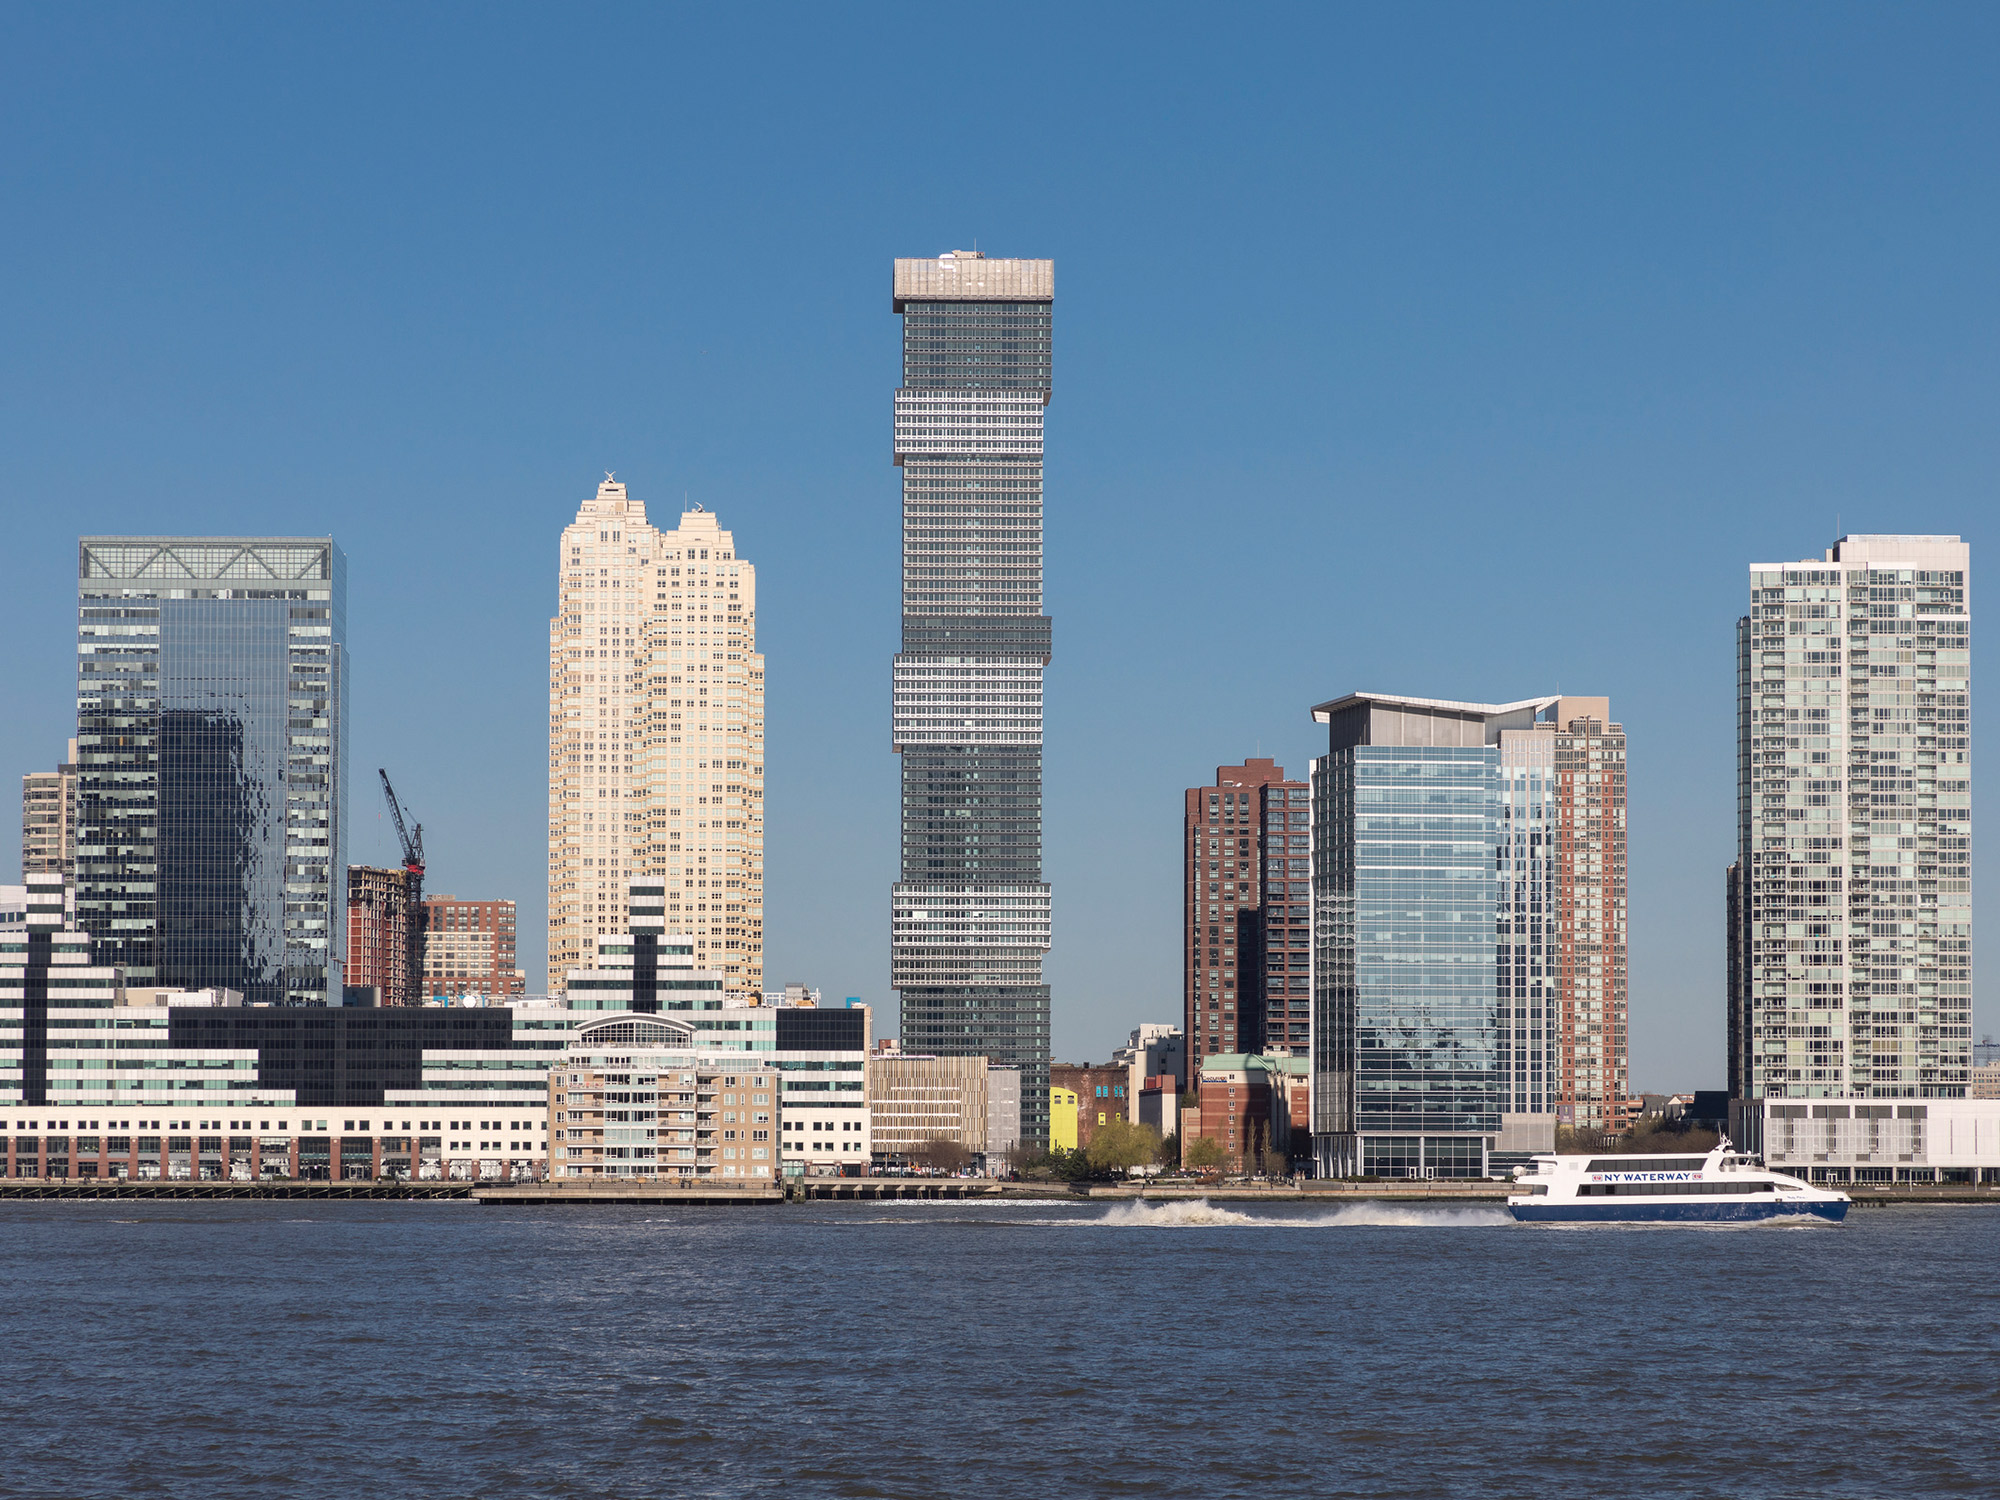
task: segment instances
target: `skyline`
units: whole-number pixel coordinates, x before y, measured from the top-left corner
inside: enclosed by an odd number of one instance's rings
[[[1179,798],[1214,766],[1264,754],[1296,769],[1315,753],[1310,704],[1383,688],[1461,698],[1567,689],[1609,693],[1632,735],[1632,1085],[1720,1087],[1724,1070],[1721,869],[1734,847],[1734,628],[1748,565],[1816,554],[1842,533],[1959,533],[1977,552],[1992,535],[1994,294],[1977,263],[1994,221],[1993,187],[1926,164],[1992,138],[1995,106],[1968,91],[1992,23],[1726,27],[1743,45],[1708,58],[1670,27],[1469,26],[1455,39],[1368,19],[1341,29],[1361,61],[1443,49],[1406,122],[1385,81],[1321,107],[1289,69],[1256,98],[1239,97],[1250,39],[1221,38],[1206,65],[1212,87],[1146,103],[1150,70],[1185,55],[1174,32],[1117,66],[1105,29],[1064,27],[1110,82],[1088,105],[1058,100],[1068,64],[1036,77],[1056,112],[1022,126],[1046,156],[1065,130],[1073,146],[1048,184],[1015,187],[989,143],[907,143],[873,107],[812,81],[811,44],[866,79],[872,28],[805,21],[744,105],[724,100],[732,77],[692,78],[660,122],[611,100],[595,125],[559,125],[549,103],[526,111],[563,162],[607,146],[613,166],[522,184],[503,160],[522,138],[462,139],[429,113],[454,99],[490,121],[478,60],[522,68],[531,26],[470,38],[419,23],[388,58],[290,78],[278,109],[266,65],[329,33],[306,20],[184,41],[139,22],[118,37],[29,15],[8,71],[14,125],[77,91],[89,40],[107,109],[37,143],[51,164],[5,189],[11,219],[43,226],[4,249],[10,283],[41,295],[10,304],[0,486],[12,522],[3,772],[52,767],[75,729],[70,560],[83,534],[331,534],[350,555],[353,765],[386,765],[433,841],[432,888],[522,903],[522,968],[537,974],[544,921],[546,539],[607,467],[654,507],[695,500],[726,516],[762,575],[770,690],[767,974],[889,1005],[882,890],[894,880],[895,758],[888,752],[880,664],[895,648],[896,495],[879,395],[896,380],[881,261],[965,244],[1064,261],[1063,397],[1050,408],[1048,609],[1064,623],[1048,682],[1048,880],[1062,891],[1048,963],[1058,1057],[1102,1057],[1133,1025],[1178,1013]],[[1271,265],[1359,293],[1263,306],[1228,275],[1191,282],[1186,265]],[[1525,657],[1489,626],[1538,589],[1580,629]],[[707,108],[718,113],[664,169],[690,215],[649,211],[617,187],[666,147]],[[551,83],[630,79],[607,25],[542,64]],[[357,778],[349,861],[394,864],[394,834]],[[967,161],[965,181],[897,199],[912,170],[893,150]],[[224,101],[156,121],[162,48],[182,85]],[[792,86],[781,121],[831,118],[823,143],[768,126],[725,139]],[[445,656],[408,650],[426,620],[480,620]],[[325,118],[355,79],[386,95],[381,120]],[[434,182],[387,148],[410,128],[450,170]],[[1194,148],[1206,128],[1246,151],[1228,182]],[[802,216],[823,252],[813,278],[786,281]],[[50,212],[66,173],[119,189]],[[1474,54],[1493,45],[1528,69],[1510,90]],[[622,205],[619,234],[583,234],[591,202]],[[1975,926],[1994,906],[1974,848]],[[1299,50],[1324,63],[1333,28],[1322,21]],[[768,309],[702,289],[758,284]],[[873,151],[885,166],[844,176],[833,163]],[[1187,724],[1177,690],[1212,677]],[[698,220],[727,226],[691,249],[680,238]],[[109,233],[114,202],[139,233]],[[1977,996],[1975,1033],[2000,1021]]]

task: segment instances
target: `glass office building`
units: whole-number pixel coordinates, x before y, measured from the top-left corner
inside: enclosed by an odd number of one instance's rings
[[[236,989],[252,1004],[338,1004],[344,955],[346,754],[345,557],[330,538],[86,537],[79,556],[77,920],[102,962],[118,965],[128,985]]]
[[[992,259],[955,251],[932,259],[895,261],[893,309],[903,316],[903,381],[894,398],[894,457],[903,474],[903,627],[894,673],[893,738],[902,759],[901,877],[892,894],[892,984],[899,992],[903,1046],[916,1054],[973,1056],[1021,1070],[1023,1141],[1047,1143],[1050,994],[1040,972],[1050,933],[1050,895],[1041,860],[1042,689],[1052,633],[1042,598],[1043,411],[1051,396],[1052,261]]]
[[[1315,1147],[1320,1175],[1482,1177],[1529,1105],[1546,1099],[1545,1017],[1534,1017],[1547,982],[1539,967],[1551,873],[1533,860],[1553,822],[1553,723],[1537,728],[1559,701],[1552,697],[1497,706],[1358,693],[1314,708],[1315,719],[1329,725],[1329,752],[1313,766],[1314,995],[1313,1048]]]

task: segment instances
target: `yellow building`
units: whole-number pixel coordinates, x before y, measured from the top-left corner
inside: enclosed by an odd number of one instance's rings
[[[1079,1095],[1073,1090],[1053,1086],[1050,1091],[1050,1149],[1076,1150],[1079,1140]]]

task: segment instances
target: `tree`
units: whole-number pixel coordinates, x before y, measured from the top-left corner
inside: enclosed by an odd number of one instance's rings
[[[1091,1166],[1101,1170],[1125,1170],[1152,1162],[1157,1158],[1160,1142],[1158,1134],[1150,1125],[1134,1124],[1122,1118],[1111,1118],[1093,1131],[1086,1153]]]
[[[1220,1169],[1224,1161],[1224,1153],[1219,1143],[1211,1136],[1201,1136],[1186,1144],[1183,1151],[1184,1165],[1197,1170],[1204,1171]]]
[[[1087,1152],[1081,1147],[1072,1149],[1057,1147],[1051,1149],[1046,1158],[1047,1169],[1057,1180],[1072,1181],[1083,1181],[1091,1177],[1094,1171]]]
[[[1176,1167],[1180,1162],[1181,1158],[1182,1139],[1178,1131],[1166,1137],[1160,1142],[1155,1158],[1156,1162],[1164,1168]]]
[[[932,1137],[919,1145],[912,1154],[914,1158],[932,1169],[947,1173],[954,1173],[970,1166],[971,1154],[962,1143],[945,1137]]]
[[[1276,1178],[1288,1176],[1290,1171],[1289,1159],[1284,1152],[1274,1149],[1266,1149],[1261,1156],[1261,1169],[1265,1176]]]

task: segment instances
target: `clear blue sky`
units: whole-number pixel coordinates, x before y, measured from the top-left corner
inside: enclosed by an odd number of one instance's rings
[[[1467,698],[1606,692],[1631,736],[1633,1083],[1650,1088],[1721,1085],[1722,869],[1733,851],[1733,633],[1751,561],[1812,555],[1845,530],[1964,532],[1980,570],[1995,529],[2000,15],[1989,7],[1020,7],[993,21],[949,8],[13,6],[0,28],[0,775],[53,764],[73,726],[73,541],[80,532],[334,532],[351,559],[353,859],[392,857],[371,773],[383,763],[426,826],[435,889],[520,901],[532,977],[544,928],[545,652],[559,530],[607,467],[671,522],[683,493],[714,508],[758,567],[769,698],[768,974],[886,1003],[888,892],[896,861],[889,660],[897,639],[898,489],[889,440],[898,348],[888,262],[962,246],[1057,261],[1055,398],[1048,426],[1048,839],[1057,1053],[1099,1059],[1139,1020],[1178,1018],[1178,791],[1260,749],[1300,773],[1317,746],[1308,705],[1356,688]],[[1976,846],[1980,932],[1994,932],[1992,839]],[[1990,694],[1974,697],[1975,747],[1994,741]],[[1983,980],[1977,1022],[2000,1026]]]

